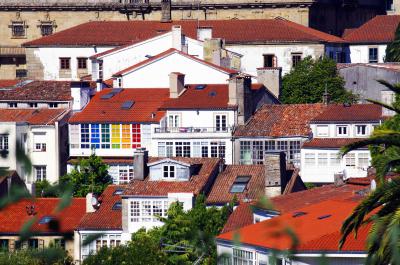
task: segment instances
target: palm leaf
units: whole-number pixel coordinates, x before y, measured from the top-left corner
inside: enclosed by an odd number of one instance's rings
[[[380,79],[378,80],[376,80],[376,81],[384,86],[390,90],[397,94],[400,94],[400,85],[398,84],[392,84],[384,80]]]

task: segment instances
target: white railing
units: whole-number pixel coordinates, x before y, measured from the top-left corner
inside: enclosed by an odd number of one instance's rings
[[[220,126],[222,127],[171,127],[155,128],[155,133],[221,133],[230,132],[234,129],[231,127],[226,127]]]

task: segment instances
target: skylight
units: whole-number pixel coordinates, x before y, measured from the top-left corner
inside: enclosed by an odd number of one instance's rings
[[[121,210],[122,208],[122,203],[123,202],[119,201],[115,203],[114,204],[112,208],[112,210]]]
[[[121,109],[123,110],[127,110],[131,108],[134,104],[134,101],[126,101],[121,105]]]
[[[122,194],[124,190],[122,189],[116,189],[113,193],[113,195],[122,195]]]
[[[250,176],[237,176],[237,177],[235,181],[232,185],[230,191],[232,193],[242,193],[245,189],[250,179]]]
[[[294,212],[292,216],[293,217],[295,218],[298,217],[308,214],[305,212],[300,212],[302,211],[298,212]]]
[[[331,214],[327,214],[325,215],[319,216],[318,219],[320,220],[325,219],[331,217]]]
[[[101,96],[101,99],[108,99],[112,98],[115,94],[111,92],[111,93],[106,94]]]
[[[45,216],[43,217],[39,220],[39,224],[48,224],[52,219],[53,221],[53,217],[49,216]]]
[[[207,87],[206,86],[205,84],[200,84],[202,85],[197,85],[195,86],[195,90],[203,90]]]

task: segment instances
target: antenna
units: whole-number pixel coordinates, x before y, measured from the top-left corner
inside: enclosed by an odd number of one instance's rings
[[[325,90],[323,94],[323,102],[326,106],[329,102],[329,96],[327,86],[327,82],[325,82]]]

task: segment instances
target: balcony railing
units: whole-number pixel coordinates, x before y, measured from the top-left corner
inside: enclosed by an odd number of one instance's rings
[[[155,128],[155,133],[223,133],[230,132],[234,129],[231,127],[225,127],[221,126],[223,127],[173,127]]]

